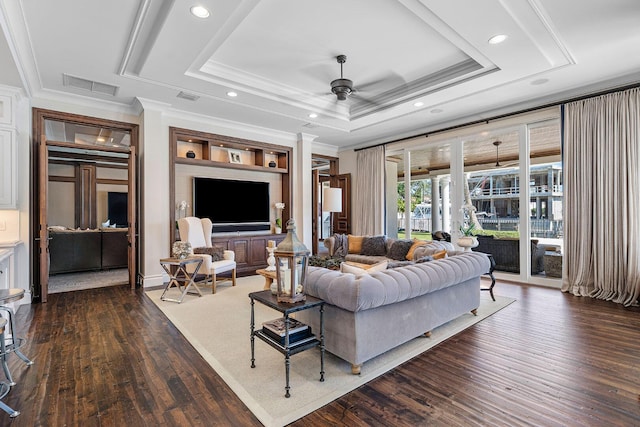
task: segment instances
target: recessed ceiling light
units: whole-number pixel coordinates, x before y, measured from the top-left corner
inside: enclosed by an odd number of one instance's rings
[[[210,15],[210,13],[205,7],[201,6],[193,6],[190,8],[190,12],[195,16],[199,18],[208,18]]]
[[[432,114],[436,114],[444,112],[443,111],[443,110],[439,108],[435,108],[430,111]]]
[[[413,105],[415,106],[413,107],[420,107],[424,105],[424,103],[420,101],[419,102],[415,102]]]
[[[239,95],[236,92],[230,91],[228,93],[227,91],[227,96],[232,97],[236,97]]]
[[[508,36],[504,34],[499,34],[490,38],[488,41],[489,44],[498,44],[503,42],[506,40]]]
[[[308,114],[308,117],[311,118],[317,118],[318,116],[319,115],[315,113],[312,113]]]

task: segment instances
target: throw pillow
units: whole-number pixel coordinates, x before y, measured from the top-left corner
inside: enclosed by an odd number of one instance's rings
[[[370,267],[366,269],[351,265],[345,262],[341,263],[341,273],[350,273],[358,275],[369,274],[377,272],[386,270],[388,265],[388,261],[383,261],[376,264],[371,265]]]
[[[386,256],[386,237],[383,235],[381,236],[364,237],[362,244],[362,249],[360,253],[363,255],[372,256]]]
[[[357,236],[348,234],[348,253],[360,254],[362,247],[364,236]]]
[[[412,245],[408,251],[406,255],[406,259],[410,261],[414,260],[413,259],[415,250],[419,247],[423,245],[431,243],[428,241],[416,239],[415,239]]]
[[[436,252],[432,255],[432,258],[435,260],[443,259],[447,257],[447,251],[443,249],[443,250]]]
[[[391,259],[401,261],[406,260],[407,254],[414,242],[411,240],[397,240],[393,242],[390,248],[387,256]]]
[[[223,259],[224,255],[223,249],[218,247],[199,247],[193,249],[193,253],[196,254],[207,254],[211,256],[212,257],[212,261],[219,261]]]

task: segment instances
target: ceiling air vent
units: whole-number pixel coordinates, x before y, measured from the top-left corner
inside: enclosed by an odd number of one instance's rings
[[[91,92],[104,94],[112,96],[116,96],[119,87],[103,83],[93,81],[77,77],[72,76],[67,74],[63,74],[63,84],[66,86],[73,87],[85,90],[91,91]]]
[[[313,129],[318,127],[319,126],[311,123],[306,122],[308,123],[306,123],[301,126],[309,129]]]
[[[177,97],[191,101],[195,101],[199,99],[200,97],[196,95],[184,92],[183,93],[182,91],[178,93]]]

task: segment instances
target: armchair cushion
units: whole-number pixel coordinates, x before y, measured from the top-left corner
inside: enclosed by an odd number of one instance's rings
[[[193,254],[207,254],[211,256],[211,260],[215,262],[224,259],[224,251],[222,248],[214,247],[198,247],[193,249]]]

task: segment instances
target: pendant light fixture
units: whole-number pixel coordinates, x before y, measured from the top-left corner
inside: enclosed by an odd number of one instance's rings
[[[498,153],[499,147],[502,143],[502,141],[498,140],[497,140],[493,142],[493,144],[496,148],[496,162],[495,166],[498,167],[500,167],[499,160],[499,151]]]

